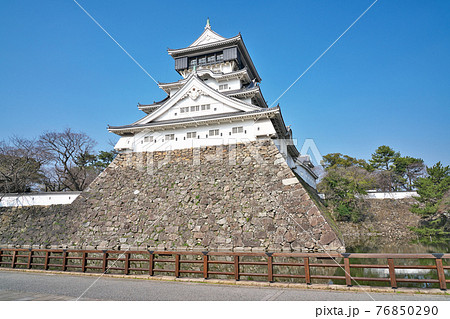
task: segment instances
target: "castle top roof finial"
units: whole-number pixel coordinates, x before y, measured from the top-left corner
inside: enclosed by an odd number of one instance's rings
[[[211,29],[210,20],[208,16],[206,24],[205,29]]]

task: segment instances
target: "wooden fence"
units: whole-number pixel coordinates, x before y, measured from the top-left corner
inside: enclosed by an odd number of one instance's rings
[[[446,290],[450,279],[446,279],[445,270],[449,270],[450,266],[442,261],[450,258],[450,254],[389,254],[367,253],[335,253],[331,254],[323,253],[272,253],[220,252],[164,251],[139,251],[93,250],[44,249],[22,249],[0,248],[0,267],[11,268],[54,270],[105,273],[119,273],[127,275],[131,273],[145,274],[151,276],[162,273],[172,274],[176,277],[184,276],[197,277],[207,279],[214,275],[219,275],[238,280],[245,278],[262,277],[271,282],[281,279],[289,278],[296,281],[311,284],[320,280],[331,280],[335,283],[341,283],[350,286],[357,282],[386,282],[393,288],[397,288],[399,283],[418,284],[422,287],[427,284],[437,284],[441,290]],[[401,278],[395,272],[402,269],[435,271],[435,278]],[[375,277],[351,276],[357,269],[375,269],[388,269],[388,277]],[[316,274],[315,269],[333,268],[343,275]],[[248,270],[249,266],[253,266],[253,270]],[[381,264],[380,260],[387,261]]]

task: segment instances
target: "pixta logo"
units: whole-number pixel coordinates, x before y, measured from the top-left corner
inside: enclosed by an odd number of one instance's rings
[[[314,164],[318,166],[322,166],[323,168],[323,158],[320,152],[313,139],[305,139],[305,141],[300,151],[300,154],[305,155],[309,155],[313,161]]]

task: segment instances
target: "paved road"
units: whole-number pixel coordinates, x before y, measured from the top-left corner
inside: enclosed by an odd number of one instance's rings
[[[83,296],[83,300],[142,300],[146,301],[167,300],[289,300],[335,301],[348,300],[372,300],[367,294],[362,292],[338,292],[318,290],[284,289],[278,288],[230,286],[225,285],[190,283],[114,278],[103,277],[94,284]],[[97,278],[90,277],[35,273],[0,271],[0,300],[73,300],[80,296]],[[422,300],[426,301],[439,300],[445,300],[450,301],[450,296],[438,295],[422,295],[369,293],[376,301],[389,300]]]

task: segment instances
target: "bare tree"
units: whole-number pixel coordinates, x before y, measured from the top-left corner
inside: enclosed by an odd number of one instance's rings
[[[69,189],[79,191],[84,190],[96,176],[96,172],[90,164],[96,159],[92,154],[96,142],[84,133],[80,133],[72,132],[71,129],[66,129],[62,132],[48,132],[40,136],[38,143],[44,152],[49,160],[51,165],[54,170],[54,176],[50,176],[46,188],[51,189],[53,183],[53,189],[58,190]]]
[[[44,152],[37,146],[35,141],[16,137],[12,137],[8,142],[0,141],[0,193],[18,193],[29,192],[32,188],[36,188],[42,177],[41,167],[46,163],[46,158]]]
[[[396,178],[395,173],[389,170],[378,170],[373,173],[374,176],[376,181],[376,186],[379,191],[386,192],[390,192],[395,190],[395,182]]]

